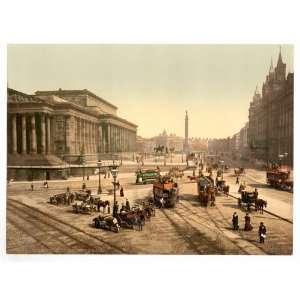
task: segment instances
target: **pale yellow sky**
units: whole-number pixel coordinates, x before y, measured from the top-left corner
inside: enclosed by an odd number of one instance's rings
[[[247,122],[249,104],[257,84],[260,89],[269,69],[271,58],[276,66],[279,49],[279,45],[100,45],[8,45],[8,82],[10,87],[26,93],[32,93],[37,90],[68,89],[88,89],[119,107],[118,115],[138,125],[138,134],[145,137],[151,137],[166,129],[168,133],[174,133],[184,137],[184,118],[185,110],[189,111],[190,125],[190,136],[205,137],[225,137],[233,135]],[[293,71],[293,45],[282,45],[282,55],[288,71]]]

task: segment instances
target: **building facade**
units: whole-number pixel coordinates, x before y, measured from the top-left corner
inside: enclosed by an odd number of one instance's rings
[[[278,162],[280,156],[284,155],[285,159],[284,163],[291,166],[293,165],[293,112],[294,90],[294,73],[289,73],[286,77],[286,64],[283,63],[281,52],[280,51],[278,58],[276,67],[274,69],[272,62],[265,81],[262,87],[262,95],[256,90],[249,108],[249,133],[248,142],[253,158],[264,160],[266,162]]]
[[[49,178],[51,173],[53,177],[60,177],[51,169],[60,170],[64,164],[80,164],[83,156],[86,163],[95,162],[101,159],[108,159],[112,154],[129,153],[136,152],[136,138],[137,126],[117,116],[117,107],[87,90],[73,90],[39,91],[32,95],[28,95],[12,89],[8,89],[8,121],[7,125],[8,159],[9,176],[15,179],[28,177],[28,168],[37,168],[43,166],[43,171],[30,172],[32,178]]]

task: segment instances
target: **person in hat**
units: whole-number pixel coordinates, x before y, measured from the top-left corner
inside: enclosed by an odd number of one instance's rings
[[[239,229],[238,220],[238,216],[236,212],[234,212],[232,219],[233,228],[234,230],[238,230]]]
[[[259,228],[258,232],[260,241],[260,243],[264,243],[266,236],[266,231],[267,231],[265,226],[263,222],[261,222]]]

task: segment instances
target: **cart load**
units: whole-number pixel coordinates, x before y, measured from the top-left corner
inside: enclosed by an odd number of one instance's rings
[[[117,233],[120,229],[120,226],[116,218],[110,215],[106,214],[100,214],[99,216],[93,219],[93,221],[95,225],[96,228],[99,228],[109,230]]]
[[[58,205],[69,205],[73,203],[75,199],[76,198],[74,193],[66,192],[64,193],[56,194],[50,197],[49,201],[51,204]]]

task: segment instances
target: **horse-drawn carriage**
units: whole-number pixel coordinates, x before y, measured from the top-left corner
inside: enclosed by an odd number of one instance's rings
[[[207,176],[200,176],[197,183],[198,195],[200,203],[203,206],[208,206],[208,203],[211,202],[211,206],[213,206],[215,201],[215,189],[214,185],[213,180],[211,177]]]
[[[238,200],[238,203],[239,207],[243,207],[241,206],[246,205],[248,210],[250,211],[251,204],[252,205],[254,205],[256,197],[254,192],[252,191],[242,190],[241,192],[241,196]]]
[[[154,204],[157,205],[161,205],[161,199],[163,198],[164,202],[164,206],[168,208],[171,208],[175,206],[179,199],[179,191],[178,184],[172,180],[169,176],[163,176],[165,177],[160,177],[158,181],[153,184],[153,192]]]
[[[229,191],[229,185],[226,185],[226,181],[223,179],[219,177],[217,177],[216,180],[216,189],[217,193],[221,193],[222,192],[226,194],[228,197]]]
[[[229,167],[230,166],[226,165],[224,167],[224,173],[230,172],[229,171]]]
[[[245,173],[245,169],[242,167],[241,167],[237,169],[234,169],[234,174],[237,176],[241,175]]]
[[[96,228],[106,229],[118,233],[120,229],[120,226],[118,222],[117,218],[107,214],[100,214],[99,216],[93,219],[93,221],[95,225]]]
[[[80,192],[75,193],[76,197],[76,201],[75,199],[73,206],[72,204],[73,210],[76,213],[92,214],[91,213],[97,210],[97,203],[101,201],[99,196],[97,195],[92,195],[90,190],[85,191],[81,190]]]
[[[62,193],[51,196],[49,200],[50,203],[56,205],[69,205],[73,203],[75,199],[75,195],[74,193],[66,192],[64,193]]]
[[[244,189],[244,190],[241,191],[241,196],[238,200],[238,203],[239,207],[243,207],[243,205],[246,206],[248,211],[252,210],[251,209],[251,206],[254,206],[256,211],[259,211],[260,213],[264,213],[263,212],[264,207],[267,207],[267,201],[266,201],[262,199],[258,198],[258,196],[255,192]]]
[[[116,217],[120,226],[120,227],[125,228],[134,229],[134,226],[139,224],[138,223],[141,218],[141,214],[143,216],[142,218],[143,220],[147,220],[151,218],[151,217],[155,215],[155,210],[153,206],[149,204],[148,205],[144,205],[143,208],[138,207],[134,207],[130,210],[124,210],[117,214]]]
[[[170,169],[168,173],[168,176],[172,177],[176,179],[180,178],[181,180],[184,175],[184,171],[178,168],[179,167],[174,167]]]
[[[89,201],[85,201],[75,200],[74,204],[72,205],[74,213],[91,214],[93,211],[94,213],[97,209],[97,206]]]

